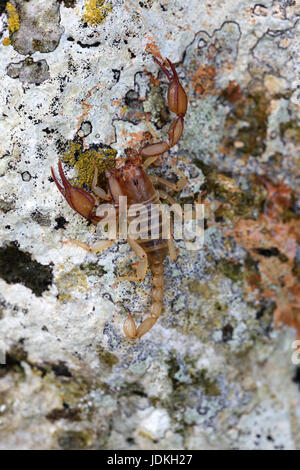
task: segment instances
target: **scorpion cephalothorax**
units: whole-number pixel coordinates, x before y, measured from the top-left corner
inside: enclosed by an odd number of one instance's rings
[[[110,201],[118,212],[120,196],[126,196],[129,207],[135,204],[143,204],[144,216],[148,216],[151,204],[158,204],[160,199],[164,199],[170,203],[174,202],[170,195],[161,189],[155,189],[153,183],[160,183],[175,191],[180,191],[187,183],[186,177],[178,170],[174,169],[181,176],[177,183],[172,183],[159,177],[146,175],[145,169],[150,165],[161,155],[177,143],[182,135],[188,100],[185,91],[180,83],[174,66],[168,58],[165,65],[154,57],[154,59],[166,75],[170,83],[168,91],[168,108],[177,115],[170,127],[168,133],[168,141],[164,141],[147,145],[139,151],[131,150],[127,152],[127,161],[119,168],[113,168],[105,172],[108,182],[108,193],[97,186],[98,173],[96,166],[92,186],[92,190],[99,199]],[[148,266],[151,268],[153,289],[152,294],[153,300],[149,317],[144,320],[137,329],[131,313],[124,323],[124,332],[128,338],[140,338],[153,327],[160,315],[162,309],[164,274],[163,262],[169,251],[171,261],[176,260],[176,252],[172,237],[167,239],[163,237],[160,220],[158,238],[149,240],[147,234],[141,236],[138,241],[128,235],[127,241],[140,260],[136,267],[136,275],[119,277],[118,280],[138,281],[144,280]],[[96,213],[96,201],[93,195],[81,188],[72,186],[66,178],[59,160],[59,172],[62,182],[62,186],[58,181],[52,167],[51,169],[53,178],[59,190],[63,195],[71,207],[81,215],[96,225],[101,219]],[[115,240],[101,240],[90,246],[72,239],[74,243],[91,252],[99,252],[112,245]]]

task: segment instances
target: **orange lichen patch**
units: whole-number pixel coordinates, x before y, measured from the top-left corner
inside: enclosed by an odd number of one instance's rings
[[[157,77],[156,79],[154,76],[150,71],[149,73],[145,67],[144,72],[148,77],[149,77],[151,86],[156,86],[158,87],[160,83],[160,79]]]
[[[267,198],[265,203],[264,212],[257,220],[244,219],[240,218],[235,224],[233,230],[226,234],[231,236],[247,250],[251,257],[257,261],[259,272],[253,274],[247,279],[250,290],[254,290],[257,296],[274,300],[276,307],[274,313],[275,327],[285,324],[296,328],[300,339],[300,287],[299,282],[294,272],[295,258],[297,246],[300,242],[300,220],[295,217],[288,216],[293,199],[293,192],[289,187],[283,184],[276,185],[264,178],[262,182],[267,190]]]
[[[160,53],[159,48],[154,39],[151,35],[147,34],[145,36],[148,41],[146,44],[145,51],[151,54],[156,57],[162,61],[164,61]]]
[[[99,82],[99,83],[92,88],[88,91],[86,97],[82,100],[81,104],[82,104],[83,111],[81,115],[77,117],[76,118],[78,122],[78,129],[80,129],[81,125],[85,120],[90,110],[93,106],[86,102],[92,97],[92,96],[96,89],[102,88],[106,89],[106,87]]]
[[[196,94],[200,95],[205,96],[209,94],[217,94],[215,83],[215,78],[217,74],[214,65],[200,65],[196,72],[192,75],[192,84]]]
[[[257,181],[263,184],[267,191],[267,198],[265,206],[265,212],[268,217],[275,219],[283,216],[287,214],[287,211],[291,205],[293,201],[293,190],[288,186],[282,183],[275,185],[269,179],[264,176],[257,176]]]
[[[229,84],[223,92],[224,97],[231,103],[235,103],[243,100],[243,94],[241,89],[240,86],[233,81],[230,81]]]
[[[144,131],[137,131],[139,132],[129,134],[129,139],[126,144],[126,147],[129,148],[134,148],[134,149],[141,145],[141,143],[145,142],[149,136],[149,133],[145,133]]]
[[[211,44],[209,47],[209,53],[208,58],[209,60],[213,60],[216,54],[216,49],[215,44]]]

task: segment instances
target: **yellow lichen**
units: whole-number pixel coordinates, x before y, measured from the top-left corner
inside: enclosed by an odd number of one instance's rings
[[[58,297],[60,301],[64,302],[70,300],[74,291],[83,293],[87,291],[88,286],[86,277],[79,268],[74,268],[71,270],[66,272],[62,272],[62,274],[58,275],[56,279],[56,284],[58,291]]]
[[[105,0],[85,0],[85,8],[83,16],[83,20],[87,23],[92,26],[96,25],[101,24],[110,12],[112,11],[112,7],[110,2]]]
[[[3,39],[2,44],[5,46],[9,46],[11,43],[11,41],[9,37],[7,37]]]
[[[20,27],[20,19],[16,9],[14,5],[9,2],[6,4],[6,8],[8,19],[8,30],[12,33],[16,32]]]
[[[99,172],[99,178],[98,182],[99,186],[106,186],[105,169],[114,167],[116,151],[112,149],[83,149],[82,144],[78,141],[71,141],[69,148],[61,158],[63,162],[75,167],[77,171],[77,176],[70,181],[80,186],[84,186],[89,189],[91,188],[94,172],[93,161],[96,164]]]

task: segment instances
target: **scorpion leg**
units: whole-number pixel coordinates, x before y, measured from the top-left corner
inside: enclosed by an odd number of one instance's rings
[[[93,162],[94,170],[94,175],[92,183],[92,191],[100,198],[109,201],[111,200],[111,196],[108,194],[101,188],[97,186],[98,176],[98,169],[95,163],[96,162]]]
[[[157,190],[160,199],[165,199],[170,205],[174,205],[177,204],[177,203],[174,198],[173,198],[166,192],[160,189]]]
[[[166,75],[170,83],[168,91],[168,104],[170,111],[176,114],[177,116],[170,126],[168,133],[168,142],[164,141],[147,145],[141,149],[140,154],[144,157],[153,157],[161,155],[172,147],[177,144],[182,134],[184,126],[184,117],[186,113],[188,101],[187,96],[180,82],[174,66],[171,61],[167,58],[166,61],[171,71],[161,62],[155,57],[153,57],[155,61],[160,67]],[[152,163],[147,162],[147,166]]]
[[[57,187],[61,193],[65,198],[71,208],[87,219],[96,224],[99,220],[93,212],[96,200],[93,196],[83,189],[72,185],[70,183],[67,179],[63,171],[62,165],[60,159],[58,163],[59,172],[62,182],[62,186],[59,182],[56,176],[53,168],[51,167],[52,176]]]
[[[170,220],[170,237],[167,241],[169,252],[169,254],[171,262],[173,262],[176,260],[177,256],[177,251],[174,243],[173,230],[172,226],[172,222]]]
[[[63,242],[64,244],[71,243],[75,244],[80,247],[86,250],[87,251],[95,253],[103,251],[105,249],[109,248],[116,241],[114,240],[100,240],[94,243],[90,246],[86,244],[75,239],[71,238]]]
[[[129,237],[128,236],[127,240],[132,249],[141,260],[137,263],[136,268],[136,276],[121,276],[117,278],[117,281],[124,280],[138,282],[138,281],[142,281],[145,277],[147,270],[148,266],[148,262],[147,255],[143,248],[133,239]]]
[[[172,222],[170,218],[170,238],[167,240],[170,258],[171,262],[175,261],[177,257],[177,251],[175,247],[173,233]],[[171,205],[177,207],[178,205],[177,203],[169,194],[162,190],[158,190],[158,192],[160,199],[164,199]],[[182,214],[181,209],[179,215],[181,216]],[[175,209],[176,213],[177,209]]]
[[[144,161],[144,162],[142,166],[143,166],[144,169],[148,168],[148,167],[158,159],[160,155],[155,156],[149,157]]]
[[[173,206],[174,211],[181,217],[182,215],[182,210],[180,206],[175,200],[175,199],[171,197],[168,193],[164,191],[159,189],[160,190],[157,190],[160,199],[164,199],[172,206]]]
[[[188,179],[184,176],[179,179],[177,183],[174,183],[167,180],[163,178],[156,176],[151,175],[150,178],[153,183],[159,183],[163,184],[172,190],[178,192],[180,191],[187,185]]]
[[[184,174],[182,171],[175,167],[175,165],[171,161],[171,165],[174,171],[181,178],[175,183],[171,182],[163,178],[155,176],[150,176],[151,181],[155,183],[157,182],[163,184],[172,190],[177,192],[182,190],[187,184],[188,183],[188,179]],[[169,195],[170,201],[168,202],[172,201],[171,204],[175,204],[174,203]],[[168,200],[167,196],[163,196],[164,198]]]
[[[173,234],[172,234],[170,239],[167,241],[168,243],[169,254],[171,262],[174,262],[177,258],[177,251],[175,247],[174,242]]]

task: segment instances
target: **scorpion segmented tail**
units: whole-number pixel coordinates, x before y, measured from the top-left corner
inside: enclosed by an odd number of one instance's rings
[[[150,313],[151,317],[156,318],[156,319],[160,316],[162,308],[162,303],[164,291],[164,267],[163,263],[159,262],[155,262],[151,264],[152,278],[152,286],[153,284],[152,296],[153,302],[151,306]]]
[[[161,315],[164,285],[164,265],[160,262],[155,262],[150,265],[152,273],[152,283],[153,287],[152,294],[152,304],[150,310],[150,316],[143,321],[141,325],[137,329],[135,335],[136,338],[141,338],[149,329],[153,327],[157,320]]]

